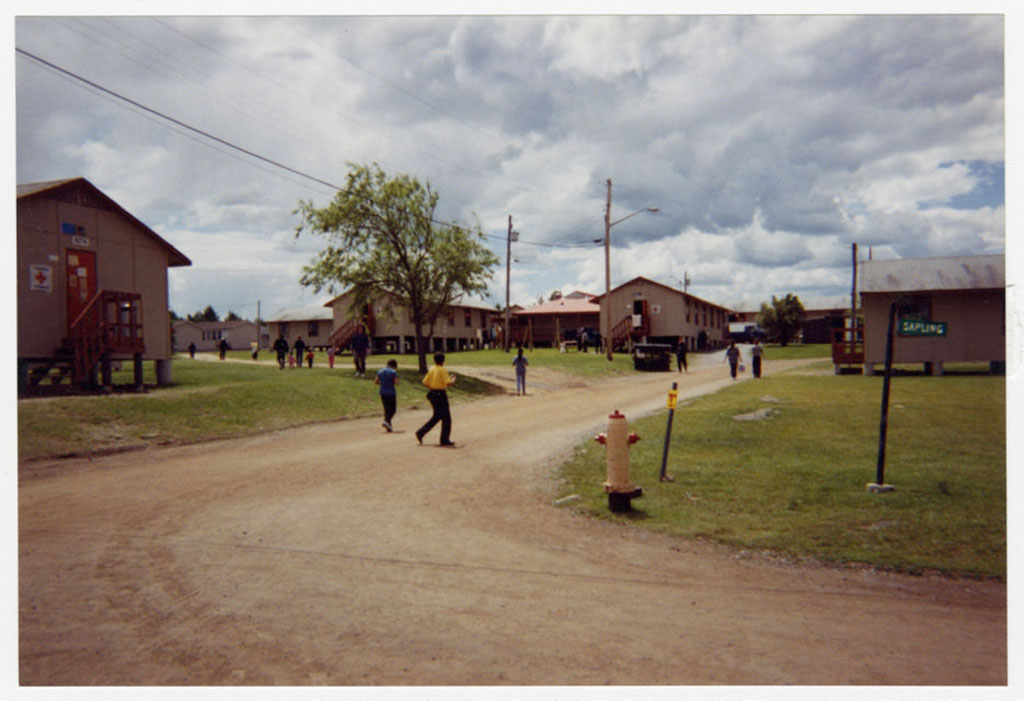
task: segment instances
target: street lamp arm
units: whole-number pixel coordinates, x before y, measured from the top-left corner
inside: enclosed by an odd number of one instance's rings
[[[631,213],[615,221],[608,224],[609,228],[636,215],[640,213],[647,212],[660,212],[659,208],[655,207],[650,207],[641,209]]]

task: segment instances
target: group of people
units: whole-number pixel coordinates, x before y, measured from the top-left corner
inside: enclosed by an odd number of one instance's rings
[[[307,346],[300,335],[291,348],[281,333],[271,348],[276,352],[279,369],[283,369],[287,363],[289,368],[302,367],[304,360],[311,369],[314,361],[314,351],[312,346]],[[252,354],[253,360],[257,359],[258,348],[254,348]],[[333,362],[333,353],[330,358]]]
[[[729,346],[726,351],[724,361],[728,362],[730,366],[730,371],[732,379],[737,379],[738,372],[742,372],[744,368],[740,363],[741,357],[740,349],[736,345],[735,341],[731,341]],[[752,346],[750,350],[752,373],[755,379],[761,377],[762,361],[765,357],[764,349],[760,344],[759,340],[755,338]]]

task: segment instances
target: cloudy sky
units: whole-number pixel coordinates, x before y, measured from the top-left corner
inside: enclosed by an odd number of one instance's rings
[[[604,211],[611,179],[612,221],[655,206],[612,227],[612,285],[642,275],[675,287],[688,277],[692,294],[733,308],[754,309],[772,296],[795,292],[810,306],[847,303],[851,279],[851,243],[875,259],[993,253],[1004,251],[1004,17],[997,15],[747,15],[227,16],[24,16],[13,19],[15,44],[17,182],[84,176],[192,259],[192,267],[170,272],[171,307],[183,315],[206,307],[254,318],[258,300],[264,318],[285,307],[315,304],[328,297],[298,285],[300,271],[322,245],[316,238],[295,235],[299,200],[325,205],[345,179],[348,163],[378,162],[388,173],[406,173],[428,182],[441,196],[439,218],[464,223],[479,221],[502,264],[495,270],[490,302],[505,302],[505,238],[510,215],[520,238],[511,255],[511,299],[527,306],[557,290],[604,291]]]

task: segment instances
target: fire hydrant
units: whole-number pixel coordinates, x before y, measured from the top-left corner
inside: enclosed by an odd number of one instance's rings
[[[594,437],[596,441],[606,446],[607,464],[607,481],[603,484],[608,497],[609,509],[614,512],[631,511],[630,499],[642,497],[643,489],[632,484],[630,480],[629,455],[629,447],[640,439],[636,433],[627,433],[627,424],[625,416],[616,411],[609,416],[607,431]]]

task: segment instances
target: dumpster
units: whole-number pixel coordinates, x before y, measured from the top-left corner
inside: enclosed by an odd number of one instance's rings
[[[635,345],[633,351],[634,370],[645,371],[670,371],[671,367],[673,348],[668,344],[645,343]]]

